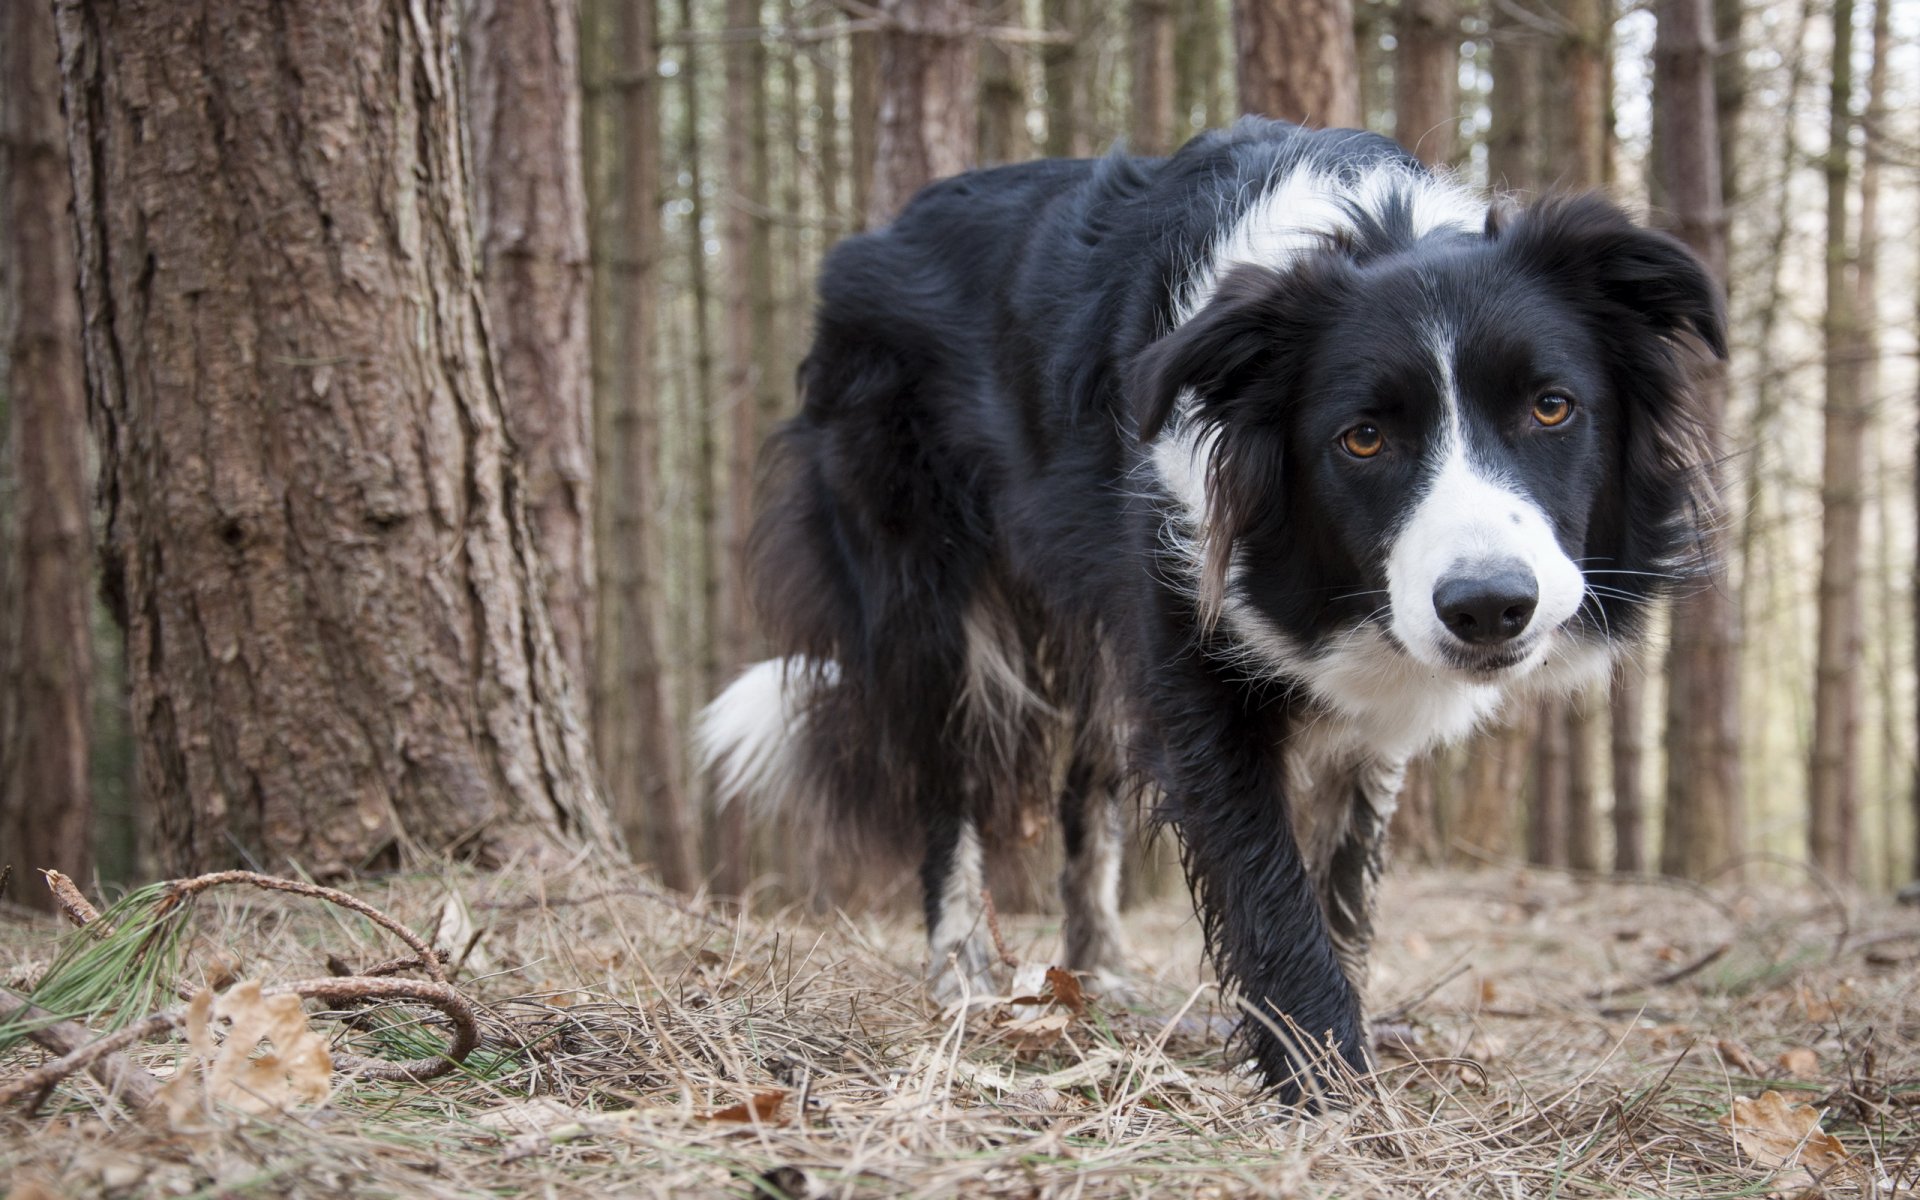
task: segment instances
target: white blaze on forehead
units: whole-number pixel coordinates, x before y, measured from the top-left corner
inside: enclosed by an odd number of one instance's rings
[[[1564,552],[1543,509],[1523,491],[1475,461],[1471,434],[1463,415],[1455,381],[1453,339],[1443,329],[1430,332],[1429,341],[1439,369],[1441,413],[1428,454],[1430,480],[1388,554],[1387,571],[1395,637],[1415,657],[1434,666],[1448,665],[1447,647],[1455,642],[1435,611],[1432,598],[1439,583],[1453,575],[1499,564],[1519,564],[1531,572],[1538,589],[1538,603],[1522,640],[1532,647],[1521,669],[1530,670],[1547,656],[1547,634],[1573,616],[1585,594],[1584,576]]]

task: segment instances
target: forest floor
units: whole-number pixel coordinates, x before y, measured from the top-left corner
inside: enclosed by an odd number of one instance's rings
[[[1125,1004],[1041,979],[1059,944],[1053,919],[1007,916],[1001,922],[1025,1004],[995,1000],[942,1012],[921,988],[919,931],[905,918],[784,911],[741,920],[663,894],[640,872],[549,879],[463,872],[362,883],[353,893],[454,948],[456,986],[479,1002],[487,1041],[459,1073],[418,1084],[320,1075],[318,1092],[247,1115],[190,1087],[137,1115],[124,1112],[85,1074],[0,1114],[0,1179],[11,1197],[662,1196],[1489,1196],[1920,1196],[1920,913],[1789,884],[1716,887],[1587,879],[1511,868],[1394,876],[1386,890],[1372,996],[1381,1048],[1378,1073],[1324,1116],[1284,1115],[1229,1065],[1220,1036],[1231,1017],[1200,967],[1198,929],[1183,898],[1130,912],[1133,953]],[[366,919],[298,897],[227,888],[197,900],[185,968],[191,978],[300,980],[393,957],[397,947]],[[65,930],[0,913],[0,984],[18,989],[44,972]],[[405,1040],[391,1009],[312,1021],[340,1048],[364,1052]],[[140,1045],[128,1057],[192,1083],[206,1072],[177,1039]],[[24,1045],[0,1053],[0,1087],[47,1055]],[[441,1019],[428,1010],[408,1010],[413,1045]]]

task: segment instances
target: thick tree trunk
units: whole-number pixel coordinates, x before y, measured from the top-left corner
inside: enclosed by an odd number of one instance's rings
[[[1829,146],[1824,164],[1827,186],[1826,311],[1823,326],[1826,359],[1821,554],[1813,734],[1809,778],[1809,850],[1813,865],[1838,880],[1851,880],[1856,864],[1857,750],[1862,489],[1861,484],[1866,418],[1861,392],[1861,324],[1853,267],[1849,215],[1853,0],[1835,0],[1832,12],[1833,41],[1830,94]]]
[[[225,3],[189,14],[165,4],[63,0],[57,11],[73,164],[88,389],[103,461],[109,591],[126,626],[141,785],[176,869],[230,862],[237,853],[326,875],[422,852],[544,856],[616,847],[544,603],[522,479],[512,458],[475,262],[453,61],[458,19],[451,5]]]
[[[4,337],[4,442],[0,442],[0,485],[11,494],[11,510],[0,509],[0,865],[16,868],[13,897],[32,907],[52,908],[50,895],[31,871],[53,868],[83,880],[91,878],[93,809],[88,760],[91,602],[90,492],[86,466],[86,413],[66,144],[51,6],[22,0],[0,6],[0,309],[0,337]]]
[[[1738,613],[1728,585],[1724,561],[1729,542],[1720,521],[1711,521],[1705,534],[1712,571],[1674,604],[1669,655],[1666,736],[1668,767],[1661,860],[1664,873],[1703,878],[1739,856],[1744,839],[1738,748]],[[1659,0],[1654,55],[1654,90],[1656,210],[1668,214],[1675,233],[1695,251],[1719,280],[1727,278],[1726,217],[1722,201],[1714,91],[1711,0]],[[1702,362],[1694,374],[1706,434],[1716,447],[1726,420],[1727,376],[1723,364]],[[1718,493],[1721,473],[1716,462],[1704,483]]]
[[[1452,161],[1456,140],[1461,37],[1459,8],[1454,0],[1400,0],[1395,19],[1396,52],[1394,78],[1395,135],[1400,144],[1430,165],[1444,165]]]
[[[1542,63],[1541,162],[1547,165],[1541,182],[1571,191],[1603,186],[1609,174],[1606,163],[1609,127],[1605,78],[1609,65],[1611,10],[1608,0],[1550,0],[1548,10],[1563,28]]]
[[[592,539],[591,404],[588,329],[589,274],[585,188],[581,170],[578,16],[574,0],[472,0],[462,14],[463,85],[473,159],[474,215],[492,338],[508,425],[524,473],[527,508],[539,549],[546,605],[583,714],[588,711],[593,613],[594,548]]]
[[[879,88],[875,172],[867,216],[872,225],[891,220],[919,188],[934,180],[959,173],[972,165],[976,124],[977,87],[976,46],[970,32],[970,6],[963,0],[883,0],[881,7],[886,23],[880,34],[878,62]]]
[[[1233,0],[1233,25],[1236,50],[1236,74],[1241,110],[1318,127],[1359,127],[1362,122],[1352,0]]]
[[[1132,0],[1130,11],[1130,31],[1132,70],[1130,140],[1133,151],[1146,154],[1166,154],[1175,144],[1175,41],[1174,14],[1171,0]]]

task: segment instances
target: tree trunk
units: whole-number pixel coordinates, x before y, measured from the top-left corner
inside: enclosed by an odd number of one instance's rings
[[[700,116],[702,109],[695,39],[689,36],[680,50],[681,127],[679,133],[679,166],[686,174],[685,252],[689,275],[693,353],[690,427],[695,430],[693,493],[698,534],[695,540],[700,639],[698,693],[701,700],[717,695],[724,678],[721,597],[724,551],[720,544],[721,532],[716,425],[715,362],[711,322],[711,288],[706,251],[706,204]],[[693,0],[678,0],[680,30],[690,35],[696,30]]]
[[[109,595],[126,627],[140,780],[176,870],[250,858],[326,876],[423,852],[544,858],[616,848],[544,603],[522,480],[512,458],[474,257],[455,73],[456,10],[424,0],[408,12],[372,2],[309,7],[238,1],[186,16],[168,4],[63,0],[57,14],[72,154],[87,381],[102,460]]]
[[[462,14],[463,91],[473,158],[474,214],[493,347],[509,429],[524,473],[527,508],[539,551],[546,605],[583,714],[588,713],[593,609],[594,548],[592,536],[591,407],[588,329],[589,270],[581,141],[577,8],[573,0],[472,0]]]
[[[1453,159],[1458,121],[1458,83],[1461,39],[1460,16],[1455,0],[1400,0],[1395,19],[1396,52],[1394,78],[1395,135],[1400,144],[1430,165],[1447,165]]]
[[[1540,38],[1532,27],[1522,22],[1508,4],[1494,3],[1489,16],[1492,86],[1490,97],[1490,126],[1487,137],[1489,180],[1495,190],[1525,193],[1537,189],[1540,183],[1535,163],[1540,133]]]
[[[1131,123],[1131,148],[1137,153],[1163,155],[1175,147],[1174,83],[1175,69],[1174,15],[1171,0],[1131,0],[1130,33],[1132,56]]]
[[[1544,74],[1542,87],[1540,161],[1548,165],[1541,182],[1571,191],[1603,186],[1608,177],[1607,158],[1609,123],[1605,83],[1612,12],[1608,0],[1550,0],[1547,9],[1563,29],[1541,64]]]
[[[1233,26],[1236,49],[1236,75],[1242,111],[1320,127],[1359,127],[1362,122],[1352,0],[1233,0]]]
[[[1827,185],[1826,312],[1823,325],[1826,358],[1821,553],[1813,733],[1809,778],[1809,850],[1813,865],[1838,881],[1850,881],[1854,873],[1857,794],[1857,740],[1862,489],[1861,484],[1866,416],[1861,393],[1861,345],[1848,219],[1852,74],[1851,58],[1853,0],[1833,0],[1829,148],[1824,165]]]
[[[1614,671],[1609,692],[1610,743],[1613,795],[1614,872],[1625,874],[1640,873],[1647,869],[1645,834],[1645,807],[1641,776],[1644,759],[1644,681],[1638,676],[1642,666],[1636,658],[1621,662]]]
[[[70,204],[71,192],[51,5],[19,1],[0,6],[0,333],[5,348],[0,455],[0,487],[11,494],[12,511],[0,510],[0,868],[11,864],[17,873],[12,896],[33,908],[52,909],[51,895],[31,871],[54,868],[83,881],[91,879],[93,810],[89,766],[91,561],[90,492],[86,464],[86,413]]]
[[[1221,81],[1224,31],[1219,0],[1201,0],[1176,7],[1177,66],[1175,141],[1183,141],[1201,131],[1224,123],[1228,117]]]
[[[1461,800],[1450,843],[1473,861],[1506,858],[1514,852],[1518,800],[1531,759],[1529,748],[1533,732],[1530,721],[1523,717],[1477,734],[1462,753],[1466,764],[1461,781]]]
[[[1565,860],[1567,866],[1579,871],[1594,872],[1601,868],[1597,795],[1599,790],[1597,740],[1602,730],[1599,714],[1605,695],[1596,690],[1576,696],[1569,704],[1565,714],[1568,747]]]
[[[987,39],[980,47],[980,94],[978,140],[978,160],[982,167],[1012,162],[1028,157],[1025,124],[1025,92],[1017,75],[1015,58],[1002,43]]]
[[[850,223],[854,233],[868,228],[868,214],[872,206],[872,186],[875,178],[879,104],[879,33],[860,30],[849,37],[849,134]],[[858,11],[867,11],[863,3]]]
[[[1552,701],[1543,705],[1539,714],[1534,750],[1534,786],[1528,809],[1528,857],[1530,862],[1540,865],[1562,867],[1568,864],[1570,768],[1570,735],[1565,702]]]
[[[876,225],[891,220],[919,188],[934,180],[959,173],[972,165],[977,103],[975,44],[969,32],[970,9],[965,0],[883,0],[881,7],[886,23],[880,34],[878,63],[879,89],[875,174],[869,200],[868,221]]]
[[[1891,38],[1890,16],[1891,0],[1876,0],[1872,19],[1871,54],[1864,116],[1855,280],[1855,314],[1858,332],[1858,395],[1862,410],[1862,456],[1856,483],[1864,488],[1864,478],[1885,479],[1884,457],[1879,451],[1883,439],[1872,430],[1879,409],[1880,383],[1879,356],[1881,351],[1878,294],[1881,189],[1887,116],[1886,99]],[[1875,549],[1882,568],[1876,580],[1883,594],[1886,587],[1889,543],[1886,508],[1891,498],[1887,488],[1876,487],[1879,518]],[[1881,762],[1890,765],[1895,690],[1888,685],[1880,691],[1882,717]],[[1855,595],[1856,638],[1863,641],[1863,597]],[[1891,791],[1893,771],[1883,769],[1878,786]],[[1856,879],[1867,865],[1856,852],[1853,865]],[[1876,654],[1877,664],[1887,664],[1887,656]],[[1890,801],[1881,811],[1890,816]],[[1884,608],[1877,615],[1890,615]]]
[[[602,550],[597,728],[609,799],[632,848],[654,865],[669,886],[690,891],[699,881],[696,836],[681,783],[680,738],[662,667],[658,476],[661,466],[659,401],[654,360],[658,319],[655,269],[663,243],[659,219],[661,133],[657,52],[657,14],[653,0],[626,0],[615,6],[619,95],[616,147],[619,183],[615,302],[618,375],[603,400],[600,455]]]
[[[1738,750],[1738,615],[1723,566],[1728,542],[1722,523],[1713,521],[1705,532],[1712,573],[1691,587],[1673,606],[1665,739],[1668,767],[1660,869],[1668,874],[1701,879],[1739,856],[1744,838]],[[1720,281],[1727,277],[1726,220],[1722,199],[1714,93],[1712,0],[1659,0],[1654,55],[1654,177],[1656,210],[1668,214],[1677,236],[1687,243]],[[1727,378],[1723,363],[1700,363],[1693,381],[1701,402],[1703,432],[1717,449],[1726,418]],[[1716,455],[1710,462],[1708,481],[1716,496],[1722,483]]]
[[[1048,32],[1065,36],[1065,40],[1046,43],[1041,52],[1046,98],[1047,129],[1046,152],[1051,157],[1079,156],[1088,152],[1084,133],[1086,100],[1084,95],[1082,62],[1085,56],[1085,5],[1092,0],[1042,0],[1043,24]]]

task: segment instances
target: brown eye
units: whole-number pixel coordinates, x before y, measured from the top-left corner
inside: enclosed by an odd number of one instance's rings
[[[1537,424],[1543,427],[1550,428],[1562,425],[1574,414],[1574,403],[1569,397],[1555,393],[1547,393],[1534,400],[1532,407],[1532,415]]]
[[[1373,424],[1362,424],[1353,427],[1344,432],[1339,439],[1342,448],[1348,453],[1356,458],[1367,459],[1375,456],[1383,450],[1385,445],[1384,434]]]

